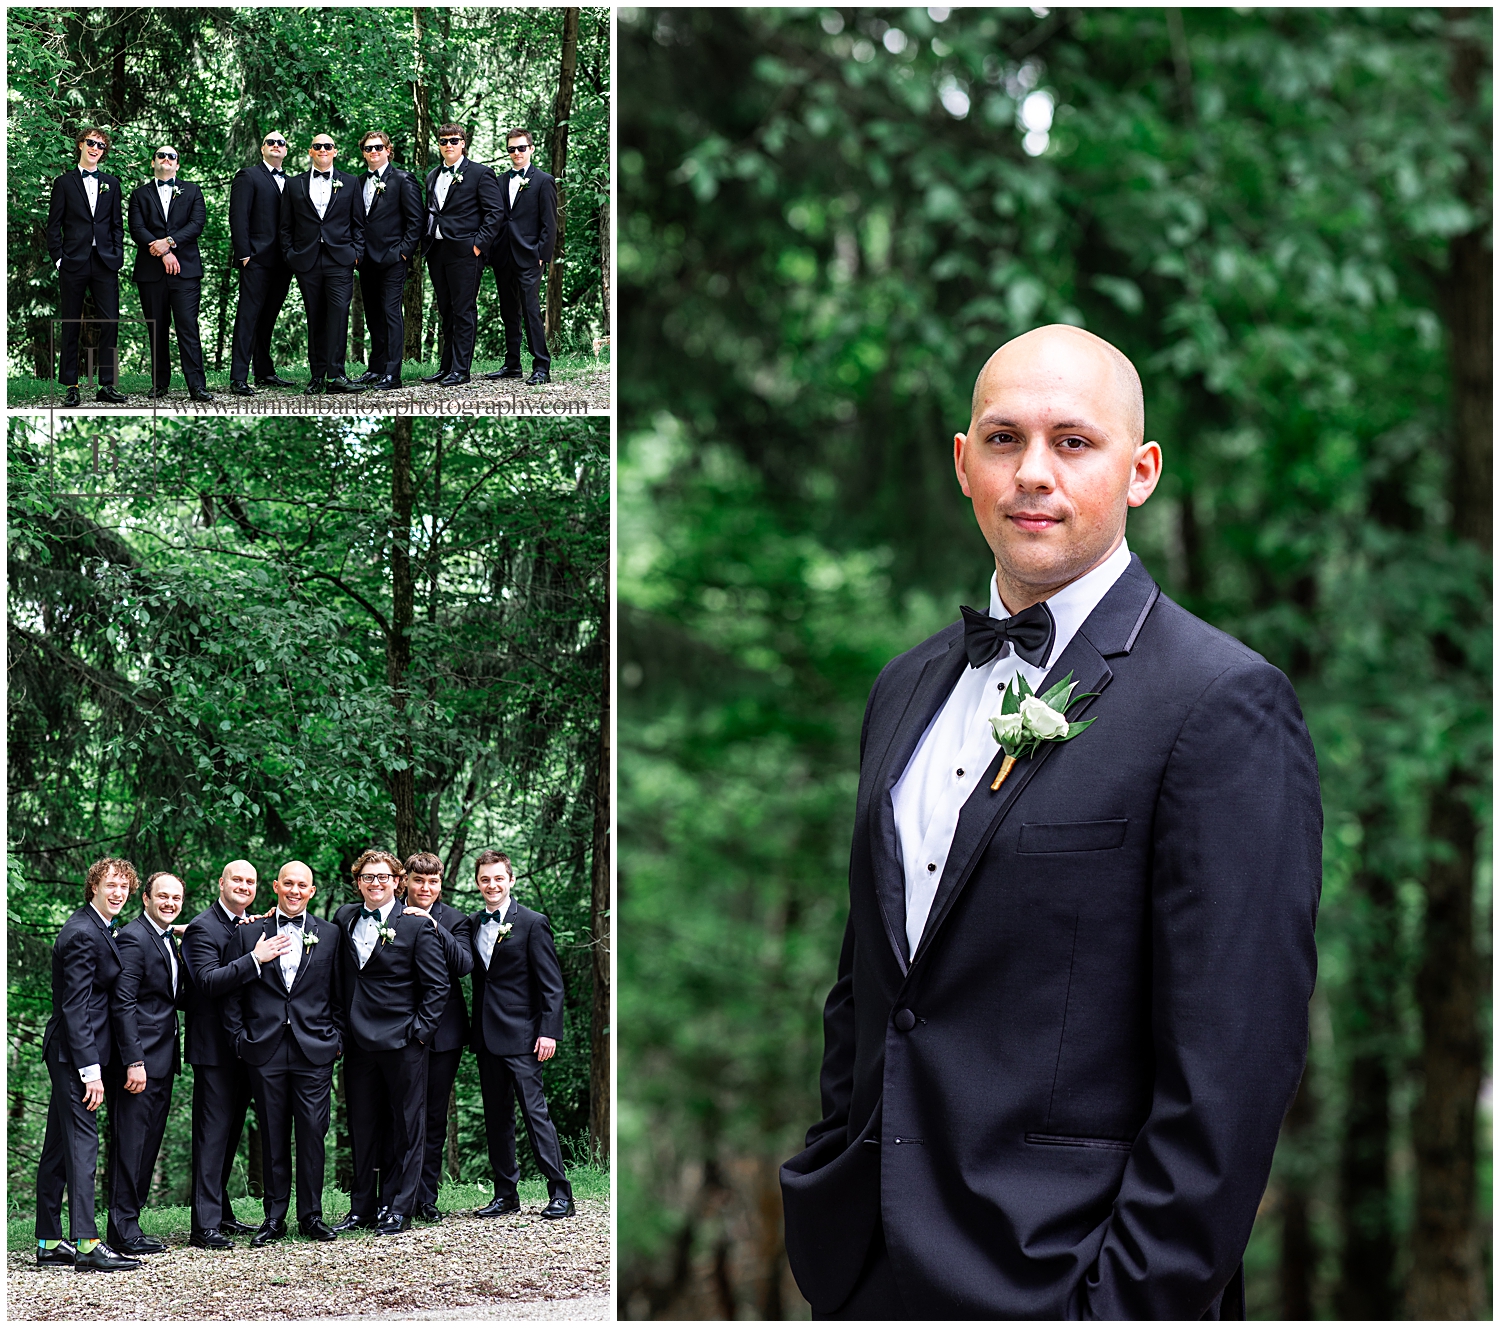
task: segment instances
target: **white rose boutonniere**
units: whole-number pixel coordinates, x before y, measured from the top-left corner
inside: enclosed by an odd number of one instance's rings
[[[110,192],[110,186],[108,182],[101,181],[99,185],[99,193]]]
[[[339,179],[335,178],[331,182],[331,189],[336,190],[343,188],[343,181]]]
[[[386,189],[386,184],[384,180],[376,179],[374,183],[374,192],[377,194],[383,194]]]
[[[1042,696],[1035,695],[1024,677],[1018,673],[1003,694],[1000,712],[990,717],[993,733],[1005,754],[991,789],[998,791],[1017,759],[1034,754],[1044,742],[1062,742],[1076,737],[1096,721],[1070,722],[1065,715],[1070,706],[1098,694],[1071,695],[1076,685],[1071,672]]]
[[[180,187],[174,184],[171,189],[170,194],[171,198],[175,198],[181,195],[182,191]]]
[[[319,943],[320,938],[313,932],[304,925],[302,943],[304,951],[308,950],[313,946]]]
[[[507,923],[501,923],[497,925],[497,932],[496,945],[500,944],[508,936],[512,929],[513,924]]]
[[[520,182],[518,192],[524,191],[528,187],[531,185],[532,181],[531,177],[527,176],[522,176]]]
[[[394,927],[384,924],[377,923],[377,933],[382,945],[386,944],[396,939],[397,933]]]

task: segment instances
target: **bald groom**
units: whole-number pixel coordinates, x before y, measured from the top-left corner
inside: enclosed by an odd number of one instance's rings
[[[1242,1260],[1279,1131],[1304,1067],[1321,862],[1321,810],[1314,752],[1289,680],[1261,657],[1168,600],[1126,544],[1126,514],[1149,499],[1162,472],[1161,446],[1145,439],[1140,380],[1126,356],[1087,331],[1053,325],[1002,345],[978,375],[967,432],[954,435],[955,472],[993,559],[987,603],[887,665],[872,689],[865,717],[850,869],[850,910],[836,981],[826,1004],[821,1120],[782,1172],[788,1258],[816,1317],[840,1319],[1211,1319],[1244,1317]],[[1014,715],[1001,727],[1016,759],[1008,765],[991,721],[1007,688],[1051,689],[1069,675],[1077,685],[1067,721],[1093,721],[1078,731],[1031,706],[1034,741],[1017,749]]]

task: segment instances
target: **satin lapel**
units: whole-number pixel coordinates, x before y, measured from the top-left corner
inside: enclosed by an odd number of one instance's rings
[[[90,210],[89,202],[86,187],[81,176],[75,167],[68,172],[79,196],[84,213],[92,218],[96,217],[96,213]]]
[[[303,977],[313,961],[313,956],[322,944],[321,936],[318,945],[310,946],[303,944],[302,955],[289,994],[294,994]],[[312,926],[314,920],[311,914],[304,913],[303,934],[318,934],[316,928]]]
[[[970,876],[982,852],[1009,811],[1021,797],[1035,773],[1061,743],[1044,743],[1035,756],[1018,761],[999,791],[990,790],[1004,754],[999,752],[962,810],[936,896],[913,960],[913,965],[930,949],[933,937]],[[1076,684],[1074,695],[1103,692],[1113,676],[1107,662],[1082,631],[1078,631],[1037,690],[1043,693],[1072,671]],[[1067,713],[1070,721],[1086,718],[1095,701],[1093,697]]]
[[[908,967],[904,870],[894,818],[891,791],[905,770],[924,732],[954,687],[968,661],[962,650],[955,650],[951,641],[948,648],[927,661],[892,732],[871,787],[872,804],[869,811],[872,840],[870,847],[877,894],[887,935],[904,975]]]

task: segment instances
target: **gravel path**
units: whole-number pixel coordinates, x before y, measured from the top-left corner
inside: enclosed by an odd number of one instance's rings
[[[209,1252],[188,1247],[186,1231],[170,1238],[168,1252],[150,1257],[134,1272],[83,1275],[68,1269],[39,1269],[30,1250],[9,1252],[7,1320],[233,1320],[382,1319],[610,1319],[610,1223],[607,1203],[578,1199],[575,1219],[541,1221],[536,1205],[511,1218],[485,1219],[453,1215],[436,1225],[419,1224],[397,1237],[376,1237],[366,1232],[343,1234],[336,1243],[283,1241],[256,1251],[241,1240],[233,1252]]]

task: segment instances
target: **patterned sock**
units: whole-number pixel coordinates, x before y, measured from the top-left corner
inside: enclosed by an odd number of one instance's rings
[[[62,1239],[38,1239],[38,1246],[40,1250],[49,1250],[57,1248],[63,1244]]]
[[[92,1238],[90,1239],[81,1239],[76,1242],[76,1246],[79,1253],[86,1253],[90,1252],[100,1244],[99,1238]]]

